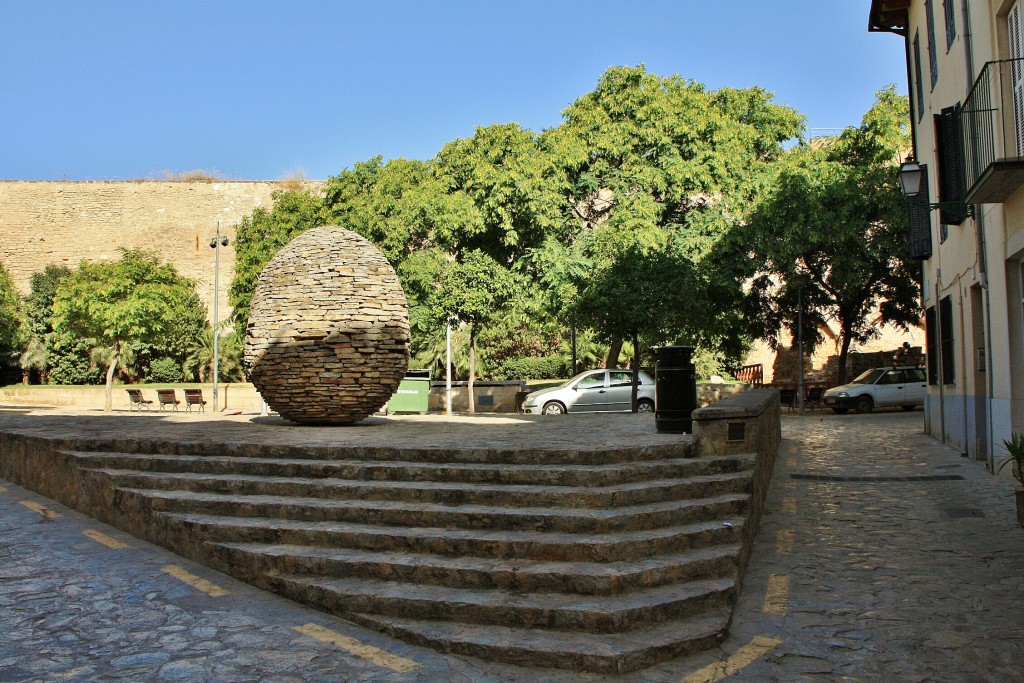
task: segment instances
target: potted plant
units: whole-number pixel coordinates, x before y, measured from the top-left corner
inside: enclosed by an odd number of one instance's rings
[[[1012,474],[1018,485],[1015,491],[1016,501],[1016,511],[1018,523],[1024,528],[1024,434],[1014,433],[1009,440],[1004,440],[1003,445],[1008,455],[1000,462],[997,472],[1001,471],[1008,464],[1012,464]]]

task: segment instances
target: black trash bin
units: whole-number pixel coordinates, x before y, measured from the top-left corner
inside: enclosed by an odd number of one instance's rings
[[[691,358],[695,347],[683,346],[668,346],[657,349],[655,421],[657,432],[692,433],[692,411],[697,408],[696,370]]]

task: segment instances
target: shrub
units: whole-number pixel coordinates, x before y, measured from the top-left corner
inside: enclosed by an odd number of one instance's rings
[[[151,383],[176,383],[184,381],[184,374],[180,365],[174,358],[164,357],[153,360],[150,364],[149,370],[147,374],[147,381]]]
[[[569,367],[570,363],[569,359],[563,356],[549,356],[545,357],[523,357],[506,359],[496,366],[494,371],[490,373],[495,379],[559,379],[568,377],[571,373]]]

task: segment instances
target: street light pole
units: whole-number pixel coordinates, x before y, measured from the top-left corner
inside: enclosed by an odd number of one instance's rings
[[[215,250],[213,301],[213,379],[212,402],[214,411],[218,410],[219,336],[218,332],[219,322],[219,250],[221,246],[227,247],[229,241],[227,236],[220,235],[220,224],[218,220],[218,235],[211,239],[209,246]]]

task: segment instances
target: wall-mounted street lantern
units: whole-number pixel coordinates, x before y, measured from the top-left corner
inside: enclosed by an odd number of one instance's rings
[[[909,198],[917,197],[920,193],[926,166],[918,164],[911,156],[901,164],[899,175],[900,184],[903,194]],[[973,205],[967,204],[961,201],[928,203],[929,210],[939,209],[952,216],[967,217],[972,217],[974,213]]]

